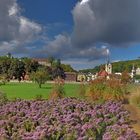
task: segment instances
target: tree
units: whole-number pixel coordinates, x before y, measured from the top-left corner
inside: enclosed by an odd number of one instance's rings
[[[16,58],[14,59],[13,60],[10,67],[9,72],[11,77],[13,77],[14,76],[16,80],[17,78],[20,83],[21,80],[21,76],[24,80],[25,72],[25,64],[20,60]]]
[[[48,61],[51,65],[52,68],[52,65],[55,60],[55,58],[51,56],[49,58],[48,56]]]
[[[126,70],[122,72],[121,81],[123,84],[126,84],[130,82],[131,78],[128,72]]]
[[[26,73],[29,73],[37,71],[37,70],[39,67],[39,63],[36,61],[29,58],[23,57],[25,58],[21,58],[22,62],[24,62],[25,66],[25,69]]]
[[[54,68],[52,73],[53,75],[54,80],[56,78],[60,78],[65,79],[66,76],[64,71],[62,67],[61,69],[60,65],[59,67],[56,67],[55,70]]]
[[[31,79],[37,83],[39,87],[40,89],[43,83],[44,85],[46,81],[47,81],[48,77],[48,76],[47,72],[43,69],[40,69],[35,72],[31,73],[30,78],[31,76]]]
[[[61,64],[61,66],[65,72],[75,72],[75,70],[70,66],[72,65],[65,64]]]
[[[61,63],[60,59],[58,59],[53,62],[52,71],[52,75],[53,79],[60,78],[65,79],[65,73],[62,67],[61,68]]]

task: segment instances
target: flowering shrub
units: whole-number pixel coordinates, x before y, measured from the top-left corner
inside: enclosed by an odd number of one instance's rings
[[[77,99],[73,98],[63,98],[63,99],[44,101],[46,100],[38,101],[24,101],[10,102],[5,105],[0,106],[0,139],[11,139],[38,140],[42,140],[46,139],[53,140],[95,140],[99,139],[108,140],[121,140],[125,139],[132,140],[137,140],[137,136],[129,127],[129,116],[127,112],[122,109],[122,104],[115,102],[108,102],[99,105],[95,105],[84,100]]]
[[[88,97],[93,100],[95,101],[96,100],[101,100],[101,99],[106,101],[107,100],[123,101],[125,98],[125,96],[124,96],[126,92],[124,84],[123,86],[120,81],[116,79],[104,80],[106,79],[97,79],[93,81],[91,81],[88,85],[88,87],[86,93],[86,97]]]

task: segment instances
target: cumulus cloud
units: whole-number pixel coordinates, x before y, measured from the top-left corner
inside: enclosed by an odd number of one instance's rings
[[[14,52],[18,49],[16,48],[19,47],[34,40],[34,39],[38,37],[42,30],[42,27],[38,24],[23,16],[21,14],[19,5],[18,5],[16,0],[0,0],[0,46],[1,54],[5,53],[6,52]],[[23,48],[20,49],[23,50]]]
[[[98,48],[95,46],[91,46],[88,48],[81,48],[83,49],[73,46],[71,42],[71,37],[68,35],[62,34],[60,34],[54,37],[56,38],[52,39],[54,40],[48,41],[48,44],[44,46],[41,50],[37,50],[34,54],[36,56],[41,57],[52,56],[63,59],[63,60],[71,58],[71,59],[75,59],[75,58],[79,59],[84,59],[91,60],[103,58],[106,56],[106,52],[107,48],[105,46]]]
[[[140,42],[140,20],[139,16],[140,10],[140,0],[83,0],[77,3],[72,11],[74,23],[73,31],[71,35],[61,33],[50,39],[47,35],[43,36],[45,40],[39,47],[31,45],[27,47],[26,44],[32,42],[36,41],[40,36],[44,28],[40,25],[32,20],[27,18],[22,15],[21,10],[16,0],[0,0],[0,54],[3,54],[7,52],[16,53],[20,54],[21,53],[27,54],[33,57],[42,57],[53,56],[65,60],[70,58],[77,59],[86,60],[97,60],[101,58],[105,58],[107,54],[107,46],[122,46]]]
[[[139,15],[140,11],[140,1],[138,0],[82,0],[82,1],[78,3],[75,7],[72,12],[74,21],[74,29],[72,37],[72,41],[75,46],[82,47],[89,46],[98,42],[102,42],[111,44],[112,45],[118,46],[126,44],[128,45],[131,43],[135,43],[140,42],[140,37],[139,39],[140,33],[140,19]]]
[[[140,42],[140,20],[139,16],[140,10],[140,1],[138,0],[85,0],[81,0],[83,1],[77,3],[72,12],[73,16],[74,24],[73,31],[71,36],[60,35],[56,36],[54,40],[48,43],[45,47],[46,50],[50,50],[49,53],[56,56],[60,56],[60,53],[64,55],[61,55],[62,58],[82,58],[90,60],[95,60],[99,59],[104,58],[107,56],[107,49],[109,49],[105,46],[110,46],[108,47],[114,46],[118,47],[127,46]]]

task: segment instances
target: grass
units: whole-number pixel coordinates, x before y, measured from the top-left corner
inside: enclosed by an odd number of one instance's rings
[[[130,103],[136,105],[134,106],[139,106],[140,108],[140,85],[138,85],[134,88],[133,88],[130,100]]]
[[[45,97],[46,99],[48,98],[50,93],[52,89],[53,84],[47,83],[43,85],[42,84],[42,88],[39,88],[37,84],[33,83],[8,83],[5,85],[0,86],[0,91],[1,91],[7,94],[8,99],[20,98],[23,99],[33,99],[38,95],[42,95],[44,99]],[[78,84],[65,84],[64,88],[66,93],[66,97],[78,97],[79,95],[77,93],[79,86]]]

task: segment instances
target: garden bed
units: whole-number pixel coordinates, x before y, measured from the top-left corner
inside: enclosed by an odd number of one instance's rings
[[[0,107],[0,138],[7,139],[22,139],[27,140],[46,139],[63,140],[67,139],[80,140],[88,140],[86,139],[94,140],[98,139],[109,140],[115,140],[130,139],[137,140],[137,135],[133,132],[129,126],[129,115],[127,111],[123,110],[122,104],[117,102],[107,102],[103,104],[97,105],[87,102],[87,101],[74,98],[65,98],[63,99],[54,100],[46,101],[47,100],[39,101],[28,101],[24,100],[12,102],[8,102],[8,103]]]

